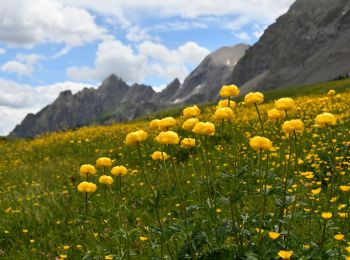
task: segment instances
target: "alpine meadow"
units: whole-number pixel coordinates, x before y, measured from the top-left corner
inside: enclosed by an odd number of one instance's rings
[[[350,104],[349,79],[299,88],[299,94],[293,98],[284,96],[288,88],[267,92],[264,100],[264,93],[252,92],[245,95],[244,100],[237,99],[240,89],[234,85],[224,85],[220,91],[220,100],[215,104],[174,109],[128,123],[86,127],[76,130],[42,135],[33,139],[3,139],[0,143],[1,153],[0,178],[2,185],[0,193],[0,253],[2,259],[234,259],[350,259],[349,228],[350,169],[349,164]]]

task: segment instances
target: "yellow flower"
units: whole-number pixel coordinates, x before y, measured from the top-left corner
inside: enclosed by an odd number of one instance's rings
[[[344,235],[340,233],[339,233],[335,235],[334,234],[334,239],[338,241],[340,241],[344,239]]]
[[[265,150],[271,150],[272,146],[272,142],[267,138],[262,137],[258,136],[256,136],[250,139],[250,147],[256,151]]]
[[[161,119],[159,123],[159,127],[163,130],[167,130],[176,125],[176,120],[172,117],[167,117],[162,119]]]
[[[183,139],[182,139],[181,143],[181,147],[184,148],[189,148],[194,147],[196,143],[195,140],[196,139],[189,138],[185,138]]]
[[[323,212],[321,215],[322,218],[326,220],[328,220],[332,218],[332,213],[330,212]]]
[[[142,236],[141,236],[138,238],[142,241],[147,241],[148,239],[148,237]]]
[[[61,260],[62,259],[66,259],[67,257],[67,255],[61,254],[60,255]]]
[[[95,166],[94,166],[90,164],[83,164],[85,165],[81,165],[80,170],[80,175],[84,177],[86,177],[88,175],[94,175],[96,174],[96,170]]]
[[[194,106],[185,108],[182,113],[183,117],[186,118],[194,117],[199,115],[201,111],[195,104]]]
[[[160,120],[159,119],[155,119],[151,121],[150,124],[151,129],[155,129],[159,127],[160,126],[159,123],[160,125]]]
[[[247,94],[244,99],[244,104],[248,106],[256,104],[259,104],[263,102],[264,100],[264,95],[260,92],[251,92]]]
[[[220,91],[220,96],[223,97],[230,97],[237,96],[239,93],[240,92],[237,86],[233,85],[226,85],[222,86],[222,87]]]
[[[79,192],[92,193],[96,191],[97,187],[94,183],[84,181],[79,184],[77,188]]]
[[[228,107],[223,107],[225,108],[219,108],[215,111],[214,118],[216,120],[223,120],[227,119],[228,120],[232,120],[234,115],[233,116],[233,111],[232,109]]]
[[[110,158],[106,157],[100,157],[102,158],[98,158],[96,161],[96,167],[102,168],[100,167],[110,167],[112,166],[112,162]]]
[[[107,255],[107,257],[106,255],[104,259],[107,260],[112,260],[113,258],[113,256],[111,255]]]
[[[167,160],[169,157],[165,152],[155,151],[151,156],[153,160]]]
[[[227,101],[229,100],[220,100],[218,103],[217,108],[221,108],[225,107],[236,108],[237,106],[236,102],[230,100],[230,102]]]
[[[339,187],[342,192],[348,192],[350,190],[350,186],[344,185],[340,186]]]
[[[281,120],[285,118],[285,112],[282,110],[274,109],[270,109],[272,110],[268,110],[268,120],[270,121],[274,121]]]
[[[302,132],[304,128],[304,125],[302,121],[298,119],[293,119],[295,120],[286,121],[283,123],[282,128],[283,129],[285,133],[289,134],[295,131],[296,132]]]
[[[103,184],[110,185],[113,183],[113,178],[111,176],[104,175],[100,176],[99,181],[99,182]]]
[[[215,133],[215,125],[209,122],[198,122],[194,127],[192,130],[195,133],[201,135],[206,135],[213,136]]]
[[[339,212],[338,214],[340,218],[345,218],[349,215],[345,212]]]
[[[127,168],[124,166],[116,166],[112,168],[111,173],[111,174],[116,175],[118,175],[123,176],[127,174]]]
[[[325,113],[317,115],[315,121],[317,126],[322,128],[328,125],[335,125],[337,120],[335,116],[333,114],[329,113]]]
[[[321,188],[317,188],[319,189],[315,189],[311,190],[311,193],[315,195],[316,195],[320,194],[321,190]]]
[[[172,144],[178,144],[180,140],[178,134],[172,131],[165,131],[167,132],[162,132],[156,137],[156,141],[160,144],[167,144],[165,145]]]
[[[293,99],[291,98],[281,98],[276,101],[275,100],[275,105],[278,110],[282,110],[285,111],[285,110],[289,111],[294,109],[295,108],[295,104]]]
[[[280,237],[280,233],[276,232],[270,231],[268,234],[271,239],[274,240]]]
[[[278,254],[280,258],[281,257],[283,259],[290,259],[293,254],[293,251],[290,251],[280,250]]]
[[[187,131],[192,131],[193,127],[200,121],[196,118],[190,118],[186,120],[185,120],[182,126],[183,129]]]
[[[22,231],[23,233],[27,233],[30,232],[26,229],[23,229]]]
[[[327,96],[329,97],[333,97],[336,93],[336,91],[332,89],[328,91]]]
[[[147,133],[145,131],[141,130],[138,131],[132,132],[127,135],[125,140],[125,144],[128,145],[135,145],[147,139]]]
[[[71,247],[68,245],[64,245],[63,248],[65,250],[67,250]]]
[[[303,247],[304,250],[306,250],[310,249],[310,245],[308,244],[304,244]]]

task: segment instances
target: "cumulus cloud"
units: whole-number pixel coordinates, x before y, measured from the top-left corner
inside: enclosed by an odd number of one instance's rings
[[[249,42],[249,41],[251,38],[247,32],[243,31],[233,34],[236,35],[234,36],[241,40],[245,42]]]
[[[116,40],[112,40],[99,43],[94,68],[84,67],[79,68],[75,67],[68,68],[67,72],[70,77],[76,80],[90,79],[91,80],[102,80],[110,74],[114,73],[120,76],[129,83],[141,82],[147,77],[156,77],[164,80],[169,81],[177,77],[181,80],[189,73],[187,65],[197,65],[209,52],[209,50],[200,46],[194,42],[188,42],[172,50],[161,44],[150,41],[144,41],[138,46],[137,50]]]
[[[135,82],[142,81],[143,77],[143,73],[142,72],[145,66],[146,62],[146,58],[140,55],[134,53],[133,49],[129,45],[125,45],[121,42],[116,40],[109,40],[111,41],[106,41],[99,44],[96,55],[95,65],[94,68],[84,67],[81,68],[73,67],[67,69],[67,72],[70,77],[77,80],[97,80],[101,81],[112,73],[114,73],[121,77],[128,82]]]
[[[117,17],[121,20],[127,20],[137,16],[128,14],[142,13],[143,17],[174,17],[176,16],[191,19],[196,19],[200,17],[212,16],[216,17],[223,16],[236,16],[240,19],[251,21],[258,21],[262,23],[271,23],[281,14],[287,11],[288,7],[296,0],[263,0],[218,0],[214,1],[210,0],[194,0],[190,1],[186,0],[169,1],[159,0],[141,0],[125,1],[103,0],[89,0],[85,1],[79,0],[62,0],[64,3],[83,8],[87,8],[103,14]]]
[[[29,85],[21,84],[8,80],[0,79],[0,112],[2,120],[0,120],[0,135],[6,135],[14,128],[16,124],[20,123],[28,113],[35,113],[42,109],[46,105],[52,103],[57,97],[60,92],[69,89],[74,93],[77,92],[85,87],[93,87],[95,86],[73,82],[62,82],[44,86],[34,87]]]
[[[51,42],[62,44],[66,46],[63,52],[67,51],[70,48],[83,45],[90,42],[106,37],[106,30],[95,23],[95,18],[87,11],[80,8],[64,5],[58,1],[52,0],[9,0],[5,1],[0,1],[0,41],[10,46],[23,47],[30,47],[36,44]]]
[[[2,55],[6,53],[7,52],[6,49],[0,48],[0,55]]]
[[[41,55],[35,54],[17,54],[15,60],[12,60],[7,62],[1,66],[1,70],[8,73],[13,73],[18,74],[16,75],[20,77],[23,76],[30,76],[35,70],[40,69],[40,64],[38,63],[46,58]]]

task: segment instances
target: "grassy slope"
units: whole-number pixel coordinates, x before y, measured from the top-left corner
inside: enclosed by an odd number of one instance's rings
[[[123,192],[117,196],[115,192],[104,201],[102,186],[91,198],[89,219],[84,212],[83,198],[71,184],[70,177],[74,176],[79,181],[78,169],[82,163],[94,163],[96,158],[107,155],[116,160],[115,164],[124,164],[132,170],[140,171],[136,150],[123,145],[125,134],[136,129],[148,129],[148,122],[140,119],[129,123],[102,127],[88,127],[65,133],[56,133],[32,140],[0,140],[0,181],[2,185],[0,192],[0,233],[0,257],[7,259],[45,259],[60,255],[66,255],[75,260],[83,257],[102,256],[112,254],[119,255],[125,252],[125,232],[130,232],[131,250],[134,254],[144,254],[143,258],[139,256],[135,259],[148,259],[160,251],[155,230],[148,231],[142,227],[157,227],[150,194],[141,175],[136,174],[125,177]],[[259,129],[253,109],[239,108],[237,112],[242,121],[235,121],[237,142],[242,143],[240,159],[242,174],[249,172],[253,174],[245,179],[251,187],[246,190],[249,194],[257,188],[255,171],[257,166],[254,153],[247,147],[246,133],[259,134]],[[170,232],[177,240],[170,243],[181,248],[183,239],[183,224],[179,220],[179,208],[174,205],[179,203],[173,178],[166,175],[166,169],[171,170],[171,164],[167,161],[167,167],[160,172],[161,213]],[[191,167],[188,152],[176,148],[173,152],[177,158],[181,181],[194,211],[193,220],[203,220],[204,226],[212,226],[211,220],[206,210],[198,201],[198,188],[195,184],[196,178],[189,174]],[[220,224],[228,215],[224,197],[236,187],[231,183],[227,183],[226,174],[222,163],[223,157],[217,145],[228,140],[230,133],[225,133],[223,141],[219,136],[219,132],[215,137],[208,139],[209,154],[217,168],[220,198],[217,206],[225,210],[220,218]],[[350,79],[306,86],[284,88],[265,93],[267,101],[278,97],[325,93],[328,89],[333,88],[340,92],[350,87]],[[147,171],[153,184],[157,183],[156,176],[159,168],[148,156],[159,147],[153,143],[154,132],[142,148]],[[245,206],[252,205],[251,211],[260,207],[261,202],[238,191],[244,190],[247,184],[239,182],[236,193],[246,197]],[[268,127],[267,136],[282,147],[286,143],[278,138],[278,129]],[[148,117],[178,116],[181,110],[177,108],[154,114]],[[196,151],[195,169],[202,170],[198,161],[202,160],[201,153]],[[213,247],[214,234],[202,227]],[[276,253],[276,245],[272,245],[266,252],[270,257]],[[303,230],[292,230],[299,239],[305,239]],[[311,235],[319,236],[319,221],[314,221],[315,229]],[[140,243],[139,236],[148,236],[152,243]],[[320,110],[319,104],[313,104],[312,118]],[[201,120],[211,120],[208,113],[211,109],[208,106]],[[253,232],[257,224],[249,218],[250,224],[249,232]],[[232,145],[228,143],[225,147],[230,153],[229,158],[234,154]],[[291,239],[289,247],[294,247],[297,254],[296,239]],[[311,139],[312,133],[306,133],[305,148],[309,146],[307,139]],[[181,136],[188,136],[182,129],[176,129]],[[301,214],[301,219],[296,221],[300,226],[305,216]],[[308,121],[310,116],[301,111],[303,117]],[[64,244],[71,246],[69,250],[63,249]],[[263,112],[272,104],[262,106]],[[76,249],[77,244],[82,245],[82,249]],[[97,184],[96,177],[92,179]],[[28,233],[22,232],[28,228]],[[157,249],[152,248],[153,243]]]

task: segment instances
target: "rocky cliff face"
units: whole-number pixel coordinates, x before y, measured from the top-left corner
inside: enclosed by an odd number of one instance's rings
[[[240,44],[230,47],[223,47],[208,55],[192,73],[185,79],[183,84],[178,89],[171,98],[171,102],[176,104],[180,103],[185,104],[198,103],[211,101],[217,98],[220,89],[230,76],[234,67],[249,47],[249,45]]]
[[[243,91],[247,91],[254,88],[263,89],[273,88],[288,85],[313,83],[327,81],[336,78],[340,75],[350,74],[350,0],[297,0],[290,8],[287,13],[278,18],[276,22],[268,28],[258,42],[250,48],[238,63],[228,81],[233,82],[239,85],[243,85]]]
[[[69,91],[62,92],[56,100],[36,114],[28,114],[19,126],[18,124],[10,134],[11,136],[30,137],[46,132],[69,129],[92,124],[101,124],[125,121],[133,119],[151,112],[157,111],[166,107],[185,104],[206,102],[215,99],[222,83],[226,81],[238,60],[249,46],[245,45],[238,45],[231,47],[225,47],[218,50],[207,56],[199,66],[187,77],[182,85],[178,79],[173,80],[162,92],[157,93],[149,86],[137,84],[129,86],[120,78],[113,74],[103,81],[101,85],[98,89],[86,88],[74,95]]]

